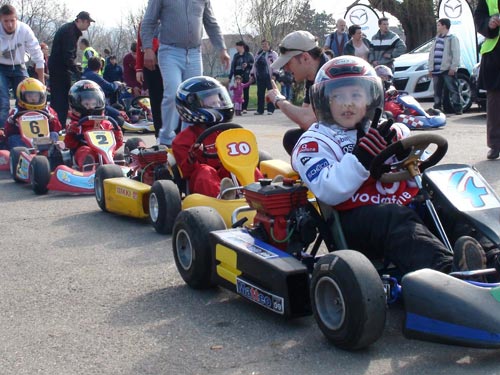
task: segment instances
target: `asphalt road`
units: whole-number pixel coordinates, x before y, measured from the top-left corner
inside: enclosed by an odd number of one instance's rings
[[[0,374],[86,374],[400,374],[500,374],[500,351],[473,349],[406,340],[401,333],[403,314],[401,307],[391,307],[383,337],[368,349],[353,353],[339,350],[328,343],[311,317],[287,321],[222,289],[201,292],[189,289],[178,275],[173,259],[170,236],[158,235],[148,223],[101,212],[92,196],[75,196],[51,192],[44,196],[35,196],[28,186],[14,183],[7,172],[0,172],[0,225],[2,229],[0,254]],[[444,162],[463,162],[475,165],[500,193],[500,162],[485,161],[485,116],[481,113],[470,113],[462,116],[450,116],[446,128],[436,131],[448,138],[450,147]],[[277,111],[273,116],[255,116],[250,114],[234,120],[255,131],[261,147],[275,157],[288,159],[281,145],[282,133],[296,127]],[[146,141],[153,144],[153,136],[146,135]]]

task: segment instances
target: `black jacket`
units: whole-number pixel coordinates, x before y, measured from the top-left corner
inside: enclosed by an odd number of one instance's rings
[[[254,63],[254,58],[253,54],[249,52],[245,52],[242,56],[237,51],[234,55],[232,60],[230,74],[229,75],[229,79],[236,75],[240,75],[242,78],[244,83],[248,82],[249,78],[250,72]],[[244,70],[242,67],[243,62],[247,64]]]
[[[77,52],[77,45],[78,39],[82,36],[82,32],[77,27],[75,22],[71,22],[65,24],[58,29],[54,37],[52,48],[48,64],[51,75],[60,70],[77,72],[77,69],[75,61]]]

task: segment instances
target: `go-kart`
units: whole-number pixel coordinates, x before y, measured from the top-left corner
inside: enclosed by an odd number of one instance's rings
[[[128,140],[125,146],[125,156],[130,159],[130,171],[126,177],[121,177],[116,166],[103,166],[98,168],[95,179],[95,192],[97,203],[102,210],[137,218],[148,218],[158,233],[170,234],[176,217],[182,209],[200,205],[217,206],[220,214],[230,224],[233,211],[237,208],[246,204],[243,198],[228,200],[205,196],[201,194],[190,194],[172,155],[164,146],[154,146],[150,148],[141,147],[140,138],[133,138]],[[215,132],[221,132],[217,137],[215,147],[206,144],[202,151],[206,158],[219,158],[226,169],[235,175],[235,181],[243,181],[247,183],[254,181],[254,171],[263,154],[259,154],[254,133],[236,124],[226,123],[210,127],[199,136],[195,143],[203,144],[206,138]],[[286,175],[287,171],[272,165],[272,161],[267,161],[266,173],[273,176],[279,173]]]
[[[405,92],[400,92],[391,86],[392,87],[385,92],[385,99],[384,110],[387,116],[395,120],[394,121],[403,123],[412,130],[422,130],[442,127],[446,125],[446,115],[440,111],[432,109],[425,111],[417,100],[412,96]]]
[[[10,154],[10,169],[13,179],[17,182],[30,183],[36,194],[44,194],[51,190],[73,193],[94,193],[94,183],[95,165],[84,166],[93,170],[81,171],[74,167],[69,150],[53,148],[49,151],[57,156],[49,155],[51,161],[56,160],[55,164],[50,162],[48,157],[43,154],[36,152],[42,145],[47,148],[54,146],[46,136],[33,137],[35,147],[29,149],[25,147],[14,147]],[[98,155],[98,164],[115,164],[113,157],[116,146],[114,134],[108,130],[95,130],[83,133],[86,144]],[[35,120],[28,119],[21,117],[21,131],[24,136],[30,131],[28,127],[36,128],[37,134],[42,135],[48,134],[48,121],[37,121],[35,126]],[[114,127],[119,127],[114,120],[105,116],[88,116],[80,119],[79,124],[88,121],[95,121],[97,125],[103,120],[110,120]],[[117,157],[117,162],[121,162]]]
[[[381,335],[385,326],[387,304],[403,296],[406,313],[404,333],[407,337],[477,347],[500,348],[500,285],[461,280],[473,276],[490,274],[498,277],[500,268],[446,274],[427,269],[405,275],[400,283],[387,268],[377,270],[372,262],[359,252],[348,249],[336,210],[319,201],[316,208],[308,198],[308,189],[298,180],[285,179],[280,183],[263,180],[247,185],[243,189],[247,205],[236,208],[230,228],[214,208],[200,205],[181,211],[175,221],[172,238],[174,259],[181,277],[192,288],[203,289],[219,285],[285,318],[293,318],[313,314],[323,334],[336,346],[350,350],[363,348],[375,342]],[[433,134],[420,134],[405,139],[390,146],[374,160],[371,175],[383,181],[392,182],[413,178],[421,190],[421,197],[438,235],[452,254],[452,248],[438,212],[446,217],[446,223],[461,222],[489,240],[494,247],[500,246],[499,199],[481,175],[470,166],[458,164],[434,166],[447,151],[447,142],[443,137]],[[237,215],[254,209],[254,218],[237,219]],[[318,253],[323,242],[328,252],[325,256]],[[430,143],[437,147],[430,155],[427,149]],[[395,160],[394,155],[400,156],[401,161]]]
[[[134,132],[139,133],[150,132],[154,132],[154,127],[149,96],[141,96],[133,97],[131,89],[121,85],[117,92],[117,102],[122,109],[121,113],[125,121],[121,127],[124,132]]]

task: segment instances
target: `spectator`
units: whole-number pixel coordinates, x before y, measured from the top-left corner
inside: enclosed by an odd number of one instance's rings
[[[442,110],[443,96],[443,89],[445,84],[451,95],[451,101],[456,115],[461,115],[463,106],[459,92],[459,84],[456,76],[458,68],[460,64],[460,44],[459,40],[456,36],[449,33],[451,24],[450,20],[446,18],[442,18],[437,21],[437,34],[430,50],[428,63],[429,75],[433,79],[434,95],[434,109]]]
[[[46,85],[48,86],[47,81],[48,83],[49,73],[48,66],[49,52],[49,48],[47,44],[43,42],[41,42],[40,45],[44,58],[45,63],[44,70],[44,74]]]
[[[123,80],[123,70],[121,66],[117,64],[117,59],[115,55],[111,55],[109,58],[109,62],[110,63],[105,66],[104,71],[103,78],[108,81],[111,82],[118,81],[122,82]],[[101,62],[102,64],[102,60],[101,58]]]
[[[103,64],[104,68],[109,62],[109,59],[111,55],[111,53],[110,49],[106,48],[105,48],[103,52],[103,56],[105,61],[104,62],[104,66]]]
[[[137,38],[136,77],[137,81],[143,85],[143,89],[147,90],[150,98],[151,108],[153,119],[155,136],[158,142],[159,132],[162,127],[162,109],[161,107],[163,95],[163,81],[159,66],[155,63],[154,70],[144,66],[144,53],[142,47],[142,42],[140,34],[141,24],[139,24]],[[158,33],[159,31],[158,24],[153,33],[154,36],[152,41],[153,51],[156,57],[159,46]]]
[[[273,69],[283,69],[292,73],[296,82],[301,82],[305,81],[305,93],[302,106],[298,106],[294,105],[285,98],[276,87],[267,92],[267,99],[276,106],[290,119],[299,125],[300,129],[293,129],[286,132],[283,139],[283,145],[286,150],[290,154],[298,139],[303,132],[308,129],[310,125],[316,121],[315,115],[310,105],[309,89],[312,85],[318,71],[329,59],[318,46],[316,37],[306,31],[295,31],[285,36],[279,47],[280,53],[280,57],[272,64]]]
[[[10,101],[9,88],[15,92],[20,82],[24,80],[28,75],[24,62],[25,53],[28,52],[35,64],[35,68],[36,74],[39,80],[44,84],[44,58],[39,43],[30,27],[26,24],[18,20],[16,10],[12,5],[7,4],[0,6],[0,21],[1,25],[0,30],[0,125],[2,128],[8,116],[10,105]]]
[[[278,59],[277,53],[271,49],[269,41],[265,40],[262,40],[261,45],[261,50],[255,55],[255,62],[250,74],[252,75],[257,85],[257,111],[253,113],[256,115],[263,115],[266,91],[272,89],[273,87],[272,83],[273,77],[278,75],[278,70],[271,67],[274,61]],[[271,102],[267,102],[267,114],[272,115],[276,106]]]
[[[238,75],[242,77],[242,83],[245,84],[250,81],[250,73],[252,69],[254,62],[254,58],[253,54],[249,50],[249,46],[242,40],[235,43],[237,51],[234,55],[231,64],[231,69],[229,75],[229,80],[231,80],[234,76]],[[243,89],[243,94],[242,113],[246,114],[249,100],[249,85]]]
[[[343,18],[339,18],[336,23],[336,31],[327,36],[325,43],[324,48],[333,51],[334,57],[340,56],[345,54],[344,48],[346,43],[350,39],[346,31],[346,22]]]
[[[49,70],[51,75],[50,79],[51,105],[56,111],[63,128],[65,128],[69,106],[68,97],[68,93],[71,86],[71,82],[72,74],[80,75],[75,61],[77,49],[77,43],[83,31],[88,29],[91,22],[95,22],[90,16],[88,12],[82,11],[77,16],[75,20],[65,24],[57,30],[53,41],[51,53],[49,57]]]
[[[229,89],[232,93],[232,101],[234,105],[234,111],[236,116],[242,116],[242,110],[244,102],[244,89],[249,87],[251,85],[252,81],[246,83],[242,83],[242,78],[239,74],[234,77],[234,85],[229,86]]]
[[[371,43],[363,34],[360,25],[350,25],[349,30],[350,40],[346,44],[343,52],[347,55],[353,55],[361,58],[368,62],[370,50],[371,52],[373,48]]]
[[[481,59],[478,83],[480,88],[487,90],[487,103],[486,130],[487,146],[490,147],[486,157],[491,160],[500,158],[500,118],[496,109],[500,107],[500,45],[498,41],[500,26],[500,19],[498,13],[498,3],[485,0],[479,0],[474,15],[474,19],[477,31],[486,38],[481,47]]]
[[[135,41],[131,43],[130,52],[125,55],[123,59],[123,79],[128,87],[132,88],[132,93],[134,97],[140,96],[142,92],[142,85],[137,81],[136,76],[136,72],[135,68],[136,64],[137,48],[137,42]]]
[[[79,42],[79,49],[82,50],[82,62],[81,64],[83,72],[87,68],[89,59],[94,56],[99,57],[98,53],[94,48],[90,46],[90,42],[85,38],[81,38]]]
[[[389,30],[389,20],[385,17],[378,19],[379,31],[373,35],[372,40],[373,49],[369,57],[369,61],[373,66],[382,65],[387,65],[394,73],[394,59],[398,57],[406,52],[406,44],[401,40],[397,34]]]
[[[167,1],[149,0],[142,24],[141,34],[144,50],[144,66],[151,70],[155,69],[157,59],[153,47],[154,30],[160,22],[160,46],[158,52],[158,60],[163,80],[163,86],[162,117],[163,125],[159,135],[159,143],[170,147],[180,120],[175,107],[175,100],[176,90],[181,82],[191,77],[202,75],[201,40],[204,27],[215,49],[219,51],[219,56],[225,69],[229,68],[230,58],[227,52],[221,31],[213,12],[210,0],[192,2],[180,1]]]

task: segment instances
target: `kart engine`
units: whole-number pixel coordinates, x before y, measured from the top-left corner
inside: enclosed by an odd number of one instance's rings
[[[309,203],[307,195],[308,189],[294,180],[285,178],[282,183],[272,183],[270,179],[262,179],[258,182],[249,185],[244,188],[244,194],[249,206],[255,209],[257,213],[254,219],[253,226],[250,230],[253,236],[280,249],[292,254],[298,254],[316,239],[317,229],[313,213],[314,209]]]
[[[131,173],[135,174],[134,179],[138,180],[151,186],[156,180],[167,179],[171,179],[171,177],[167,165],[168,155],[166,146],[160,145],[156,145],[149,148],[138,148],[131,151],[130,154],[131,163],[130,161]]]

